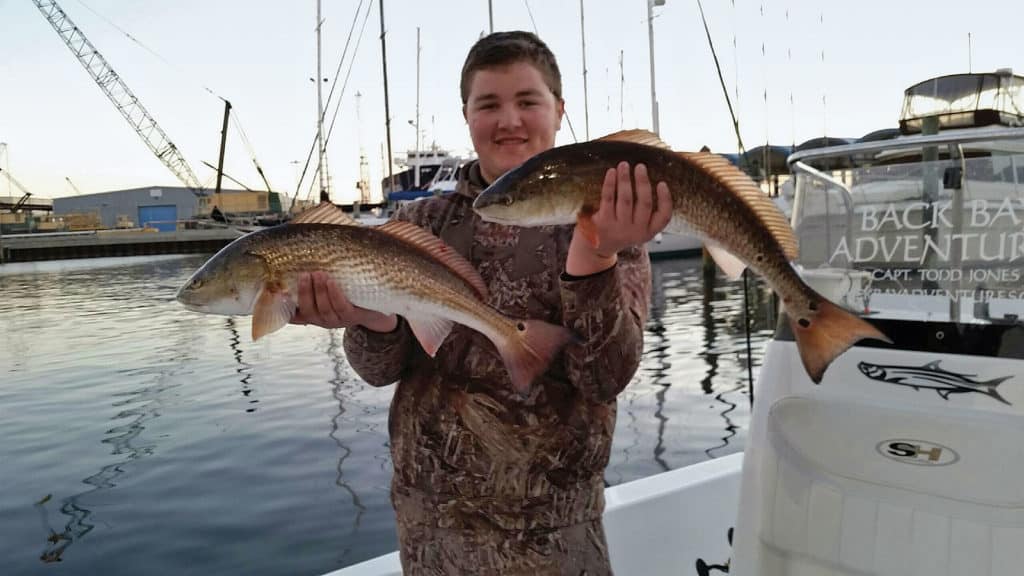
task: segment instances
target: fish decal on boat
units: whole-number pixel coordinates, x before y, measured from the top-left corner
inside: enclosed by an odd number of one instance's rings
[[[698,558],[696,561],[696,566],[697,576],[711,576],[713,572],[728,574],[730,570],[731,559],[727,559],[723,564],[708,564],[703,558]],[[727,532],[727,537],[730,548],[733,543],[733,534],[734,528],[730,527]]]
[[[1012,405],[997,390],[998,386],[1013,376],[1006,376],[984,381],[976,380],[976,375],[952,372],[940,367],[941,359],[919,366],[879,365],[861,361],[857,364],[860,372],[870,379],[897,385],[910,387],[916,390],[927,389],[935,390],[946,401],[953,394],[976,393],[992,397],[1002,403]]]

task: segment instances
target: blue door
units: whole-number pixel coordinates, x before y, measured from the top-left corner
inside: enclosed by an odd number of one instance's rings
[[[157,229],[161,232],[173,232],[176,230],[177,208],[175,205],[160,205],[156,206],[138,206],[138,218],[139,226],[149,226]]]

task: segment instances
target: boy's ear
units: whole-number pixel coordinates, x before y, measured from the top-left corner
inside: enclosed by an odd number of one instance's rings
[[[561,129],[561,125],[564,114],[564,105],[565,107],[564,99],[559,98],[557,102],[557,116],[556,131]]]
[[[466,106],[465,102],[462,106],[462,113],[464,120],[468,122],[468,119],[466,113]]]

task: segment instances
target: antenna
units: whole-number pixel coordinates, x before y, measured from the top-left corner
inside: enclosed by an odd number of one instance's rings
[[[971,73],[972,71],[972,36],[971,32],[967,32],[968,44],[968,72]]]
[[[421,51],[420,42],[420,27],[417,27],[416,64],[416,118],[415,123],[416,139],[416,153],[421,157],[420,110],[420,55]],[[414,184],[416,188],[420,187],[420,158],[417,158],[414,175]]]
[[[823,80],[822,85],[822,102],[823,136],[827,137],[827,99],[826,84]],[[820,52],[820,58],[822,66],[822,78],[824,81],[826,70],[825,64],[824,31],[824,19],[823,8],[819,13],[819,20],[822,30],[822,48]]]

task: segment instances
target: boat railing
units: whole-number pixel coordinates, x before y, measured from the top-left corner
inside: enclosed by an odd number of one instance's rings
[[[923,135],[903,137],[887,140],[864,142],[804,150],[793,153],[787,159],[787,164],[793,169],[797,161],[806,164],[823,159],[858,155],[895,149],[945,145],[1018,139],[1024,138],[1024,128],[982,128],[966,130],[953,130],[930,135]]]

